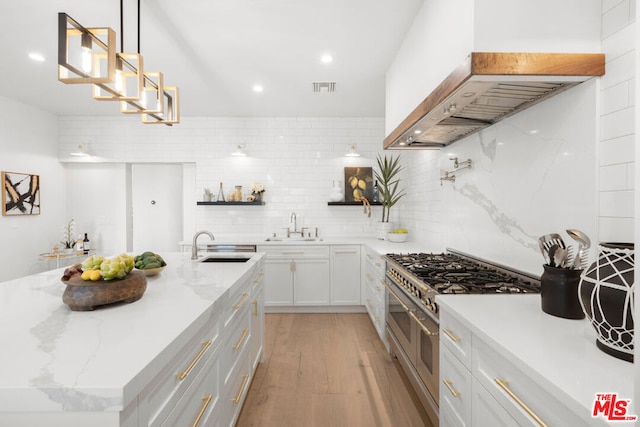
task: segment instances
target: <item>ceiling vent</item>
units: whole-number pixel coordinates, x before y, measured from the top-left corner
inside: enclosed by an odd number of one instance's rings
[[[313,82],[313,91],[318,93],[323,92],[331,93],[336,91],[335,90],[336,86],[336,82]]]

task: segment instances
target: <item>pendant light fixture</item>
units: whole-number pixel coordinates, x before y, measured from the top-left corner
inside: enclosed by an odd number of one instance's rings
[[[138,47],[137,53],[124,53],[123,0],[120,0],[121,45],[119,54],[115,49],[115,32],[110,28],[85,28],[64,13],[59,13],[58,47],[59,81],[66,83],[89,83],[93,85],[93,98],[102,101],[119,101],[121,112],[125,114],[140,114],[143,124],[164,124],[170,126],[179,122],[179,92],[176,86],[164,86],[162,73],[145,71],[143,67],[143,59],[140,53],[140,0],[137,1]]]
[[[114,31],[110,28],[85,28],[65,13],[58,13],[58,78],[61,82],[69,84],[104,83],[112,82],[115,77],[115,67],[116,57],[115,40],[116,36]]]

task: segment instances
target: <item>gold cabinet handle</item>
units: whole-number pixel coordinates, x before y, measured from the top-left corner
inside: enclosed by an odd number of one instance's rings
[[[256,300],[251,303],[254,305],[254,312],[253,310],[252,315],[257,317],[258,315],[258,301]]]
[[[367,272],[366,277],[367,281],[369,282],[373,282],[373,279]]]
[[[443,379],[442,381],[449,391],[453,396],[453,397],[457,397],[460,396],[461,393],[460,392],[455,390],[452,386],[452,382],[448,380]]]
[[[189,374],[193,368],[200,359],[211,345],[213,340],[209,340],[202,343],[201,349],[189,365],[183,372],[176,374],[177,379],[181,381],[185,379]]]
[[[460,337],[456,336],[452,330],[447,328],[444,328],[443,331],[453,342],[458,342],[462,339]]]
[[[249,296],[249,293],[243,293],[242,299],[236,304],[233,306],[231,307],[235,310],[236,310],[240,309]]]
[[[235,404],[238,404],[240,401],[245,388],[249,378],[249,374],[245,374],[243,378],[243,381],[239,390],[237,394],[233,400],[231,401]]]
[[[257,284],[261,282],[264,276],[264,274],[265,273],[261,272],[260,273],[257,277],[257,278],[252,281],[256,284]]]
[[[366,299],[367,304],[370,310],[373,310],[373,307],[369,299]]]
[[[548,427],[546,423],[545,423],[509,388],[509,382],[498,378],[494,378],[494,380],[519,406],[532,418],[537,422],[539,426],[544,427]]]
[[[192,423],[192,427],[197,427],[203,415],[206,410],[212,399],[212,395],[208,395],[208,396],[202,398],[203,402],[201,409],[193,424]]]
[[[377,323],[380,324],[381,320],[379,316],[377,315],[375,316],[374,316]]]
[[[246,327],[243,331],[241,338],[239,340],[232,348],[236,351],[240,349],[249,332],[249,329],[247,328]]]

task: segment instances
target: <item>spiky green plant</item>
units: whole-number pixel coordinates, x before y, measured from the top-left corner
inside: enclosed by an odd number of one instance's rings
[[[382,200],[381,201],[383,207],[382,212],[382,222],[389,222],[390,209],[405,195],[405,189],[397,189],[400,182],[398,175],[404,168],[399,164],[400,156],[394,157],[390,155],[389,159],[386,155],[382,158],[379,154],[377,157],[378,170],[375,171],[375,176],[379,183],[379,192]]]

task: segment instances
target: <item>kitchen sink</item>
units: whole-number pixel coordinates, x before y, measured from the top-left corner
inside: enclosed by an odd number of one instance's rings
[[[278,237],[270,237],[265,239],[265,241],[270,242],[305,242],[322,241],[322,238],[314,237],[286,237],[282,238]]]
[[[194,262],[211,263],[242,263],[246,262],[251,259],[252,255],[245,253],[212,253],[205,255]]]

